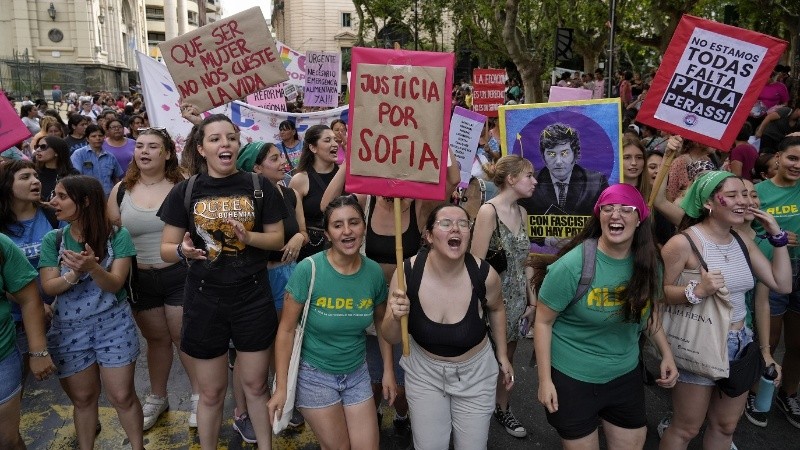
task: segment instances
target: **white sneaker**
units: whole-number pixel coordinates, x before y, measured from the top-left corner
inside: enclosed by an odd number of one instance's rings
[[[142,407],[144,419],[143,424],[143,430],[146,431],[153,427],[162,413],[167,410],[169,406],[166,397],[160,397],[153,394],[148,394]]]
[[[661,420],[657,426],[657,433],[660,439],[661,438],[662,438],[666,430],[671,424],[671,414],[668,414],[668,415],[661,419]]]
[[[191,394],[191,409],[190,414],[188,419],[188,423],[189,427],[193,428],[197,428],[197,410],[199,399],[199,394]]]

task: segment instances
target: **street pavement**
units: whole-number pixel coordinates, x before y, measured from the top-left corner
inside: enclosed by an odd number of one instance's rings
[[[28,448],[34,450],[56,450],[76,448],[71,404],[55,378],[39,383],[30,378],[23,399],[23,410],[21,431]],[[528,437],[520,439],[509,436],[493,418],[491,425],[488,450],[556,449],[561,448],[557,433],[547,424],[543,408],[536,399],[537,380],[536,369],[529,365],[532,352],[532,341],[525,339],[518,347],[515,363],[516,383],[512,397],[511,408],[528,431]],[[185,373],[176,356],[169,382],[169,397],[170,409],[161,417],[156,426],[145,434],[145,445],[148,450],[185,449],[200,449],[196,431],[187,426],[191,392]],[[740,450],[800,449],[800,431],[792,427],[774,407],[767,428],[760,428],[750,424],[743,416],[733,440]],[[657,423],[671,410],[668,390],[648,386],[646,392],[648,431],[645,449],[658,448]],[[126,439],[113,410],[102,396],[100,418],[102,426],[95,448],[112,450],[127,448]],[[273,448],[281,450],[310,450],[319,448],[309,427],[305,426],[297,431],[288,431],[273,439]],[[229,388],[220,440],[219,448],[232,450],[243,449],[255,449],[254,445],[244,443],[232,428],[233,402]],[[136,374],[136,387],[141,399],[147,394],[147,370],[143,351],[137,363]],[[391,412],[385,411],[381,437],[381,450],[396,450],[392,439]],[[690,449],[702,449],[701,438],[697,437],[690,445]],[[648,361],[649,366],[657,368],[656,362]]]

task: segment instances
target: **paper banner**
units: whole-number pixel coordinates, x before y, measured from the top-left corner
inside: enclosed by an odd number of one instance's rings
[[[247,103],[258,107],[274,111],[287,111],[286,98],[284,95],[284,87],[285,83],[282,83],[257,92],[247,96]]]
[[[597,199],[604,188],[620,181],[621,141],[621,104],[619,99],[599,99],[583,101],[502,106],[499,110],[499,120],[504,152],[523,156],[533,164],[538,184],[532,197],[518,201],[528,212],[526,223],[533,253],[556,253],[560,242],[570,238],[582,229],[589,220]]]
[[[203,115],[220,113],[228,116],[241,130],[243,144],[256,141],[273,142],[280,142],[278,126],[283,120],[290,120],[295,123],[301,138],[308,127],[318,124],[329,125],[335,119],[348,120],[348,110],[347,106],[321,112],[297,114],[266,110],[237,100],[224,106],[213,109]],[[145,54],[137,52],[137,59],[145,101],[150,121],[153,126],[165,127],[176,142],[179,152],[183,147],[186,139],[192,127],[191,123],[182,118],[179,107],[180,101],[178,90],[174,84],[166,67]]]
[[[466,187],[469,182],[471,175],[471,169],[476,156],[477,148],[484,125],[487,119],[484,115],[456,106],[451,119],[449,134],[449,144],[454,156],[460,167],[461,179],[460,187]]]
[[[770,36],[688,15],[684,15],[679,23],[645,100],[637,116],[637,121],[724,151],[729,150],[762,89],[786,47],[786,42]]]
[[[508,80],[505,69],[473,69],[473,111],[477,112],[488,117],[498,117],[497,108],[505,102],[505,81]]]
[[[551,86],[548,101],[548,103],[570,101],[591,100],[593,91],[580,88],[561,87],[557,86]]]
[[[348,192],[397,197],[444,200],[450,107],[451,102],[450,89],[453,77],[454,54],[445,53],[376,49],[355,47],[352,51],[352,72],[348,142],[348,158],[346,188]]]
[[[0,91],[0,152],[4,151],[24,140],[31,137],[31,133],[23,122],[14,108],[8,100],[4,92]]]
[[[339,53],[308,51],[306,57],[306,76],[303,100],[303,105],[313,107],[337,107],[339,98],[341,79],[341,62]]]
[[[164,60],[184,100],[195,105],[202,111],[206,111],[287,80],[286,70],[281,62],[273,39],[259,7],[254,7],[225,19],[204,26],[158,45]]]

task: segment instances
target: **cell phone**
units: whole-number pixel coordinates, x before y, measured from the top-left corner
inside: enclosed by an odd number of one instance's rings
[[[528,334],[530,327],[529,319],[526,317],[522,317],[519,322],[519,328],[520,334],[521,336],[525,336]]]

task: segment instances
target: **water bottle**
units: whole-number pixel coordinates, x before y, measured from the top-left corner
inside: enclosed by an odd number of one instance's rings
[[[777,371],[774,363],[765,369],[764,373],[760,379],[758,391],[755,401],[755,409],[760,412],[769,412],[771,408],[773,396],[775,388],[774,381],[777,377]]]

